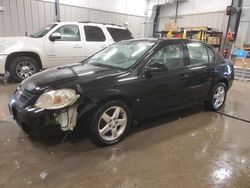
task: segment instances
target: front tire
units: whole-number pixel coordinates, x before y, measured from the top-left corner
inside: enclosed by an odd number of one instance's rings
[[[114,100],[106,103],[99,108],[94,114],[92,117],[92,122],[90,126],[90,131],[91,139],[93,143],[99,146],[109,146],[117,143],[121,141],[128,133],[130,129],[132,121],[132,114],[130,108],[123,102],[118,100]]]
[[[10,75],[16,82],[20,82],[26,78],[40,71],[40,67],[37,61],[34,59],[30,57],[26,56],[20,56],[22,57],[18,57],[14,58],[10,64],[10,69],[9,67]]]
[[[217,111],[221,109],[221,108],[224,104],[226,99],[227,92],[227,88],[225,84],[222,82],[221,82],[217,84],[214,88],[209,97],[208,102],[207,100],[206,104],[209,110],[213,111]]]

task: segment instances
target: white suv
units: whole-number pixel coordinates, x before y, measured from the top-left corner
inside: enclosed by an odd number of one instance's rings
[[[74,63],[78,61],[81,61],[109,45],[115,42],[132,38],[132,34],[124,27],[118,25],[87,22],[57,22],[47,26],[38,32],[28,37],[4,37],[0,38],[0,75],[6,77],[11,76],[14,80],[18,82],[43,69],[65,64]]]

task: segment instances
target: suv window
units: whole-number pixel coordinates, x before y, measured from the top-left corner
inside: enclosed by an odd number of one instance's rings
[[[107,29],[114,41],[117,42],[123,40],[131,39],[133,38],[131,33],[126,29],[121,29],[117,28],[107,27]]]
[[[61,35],[61,39],[57,39],[57,41],[80,41],[80,34],[79,29],[77,25],[64,25],[57,29],[54,33],[60,33]]]
[[[101,28],[96,26],[84,26],[85,35],[86,39],[86,41],[91,41],[102,42],[106,40],[106,38]]]
[[[152,64],[159,63],[165,65],[168,70],[171,70],[183,67],[184,65],[184,56],[182,44],[168,44],[162,48],[151,58],[149,62],[149,66],[154,65]]]
[[[209,63],[208,52],[207,47],[204,46],[204,45],[197,43],[189,43],[188,45],[187,43],[188,51],[189,51],[190,63],[191,65],[196,64],[202,64]]]

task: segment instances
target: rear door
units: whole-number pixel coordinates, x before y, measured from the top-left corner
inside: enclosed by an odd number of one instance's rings
[[[187,98],[189,99],[190,103],[195,103],[203,100],[207,98],[213,81],[213,77],[211,73],[212,69],[211,70],[212,61],[214,61],[214,56],[212,58],[213,51],[206,45],[202,43],[194,42],[191,42],[187,43],[187,49],[189,56],[189,61],[190,65],[188,66],[189,74],[188,85],[189,89],[186,95]]]
[[[83,28],[85,36],[84,47],[84,51],[86,52],[86,56],[88,57],[94,54],[104,48],[113,43],[113,41],[105,35],[105,31],[104,31],[103,27],[95,25],[91,25],[87,24],[89,25],[84,25]]]

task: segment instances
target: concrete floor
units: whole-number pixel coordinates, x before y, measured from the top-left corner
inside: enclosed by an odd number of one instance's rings
[[[35,138],[27,137],[11,118],[7,109],[7,102],[16,85],[5,86],[0,84],[0,188],[25,187],[49,187],[53,188],[62,187],[78,188],[99,187],[172,187],[193,187],[250,187],[250,123],[213,112],[206,112],[202,106],[197,106],[172,113],[159,117],[141,122],[124,141],[111,147],[99,148],[95,146],[88,140],[77,133],[71,134],[62,142],[64,135],[57,133],[48,133]],[[235,82],[228,95],[227,102],[222,112],[236,117],[250,121],[250,84]]]

